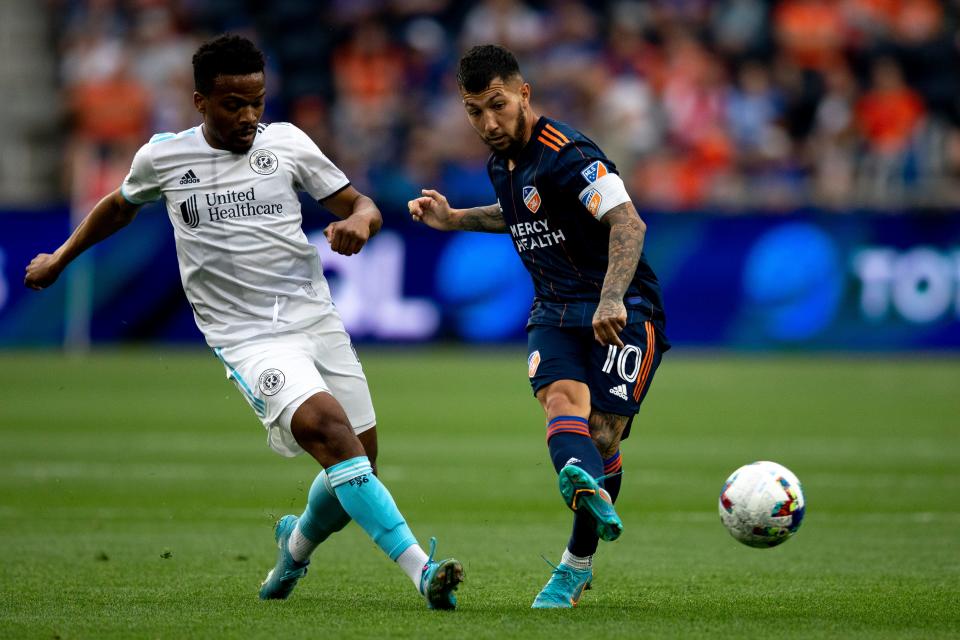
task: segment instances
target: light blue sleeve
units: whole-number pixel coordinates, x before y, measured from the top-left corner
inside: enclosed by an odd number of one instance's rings
[[[149,143],[139,149],[132,162],[130,171],[122,183],[120,190],[124,198],[133,204],[141,205],[159,200],[162,195],[160,183],[152,162],[152,155]]]

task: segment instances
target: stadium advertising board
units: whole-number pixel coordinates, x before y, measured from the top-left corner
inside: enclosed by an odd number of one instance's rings
[[[796,214],[789,216],[754,215],[733,217],[693,214],[648,214],[647,254],[662,282],[667,307],[669,337],[678,346],[760,349],[849,349],[853,350],[960,349],[960,219],[952,216]],[[322,235],[323,216],[308,214],[307,234],[318,247],[339,310],[352,336],[359,341],[416,343],[443,340],[490,343],[521,340],[533,289],[506,235],[444,234],[410,223],[401,212],[387,213],[385,229],[358,255],[348,258],[331,253]],[[5,232],[0,240],[0,346],[59,345],[69,334],[86,331],[94,344],[129,340],[202,343],[180,289],[172,236],[161,208],[144,209],[133,225],[94,249],[86,263],[72,266],[60,283],[42,295],[25,290],[21,284],[24,265],[37,251],[49,251],[65,237],[69,222],[65,210],[0,212]]]

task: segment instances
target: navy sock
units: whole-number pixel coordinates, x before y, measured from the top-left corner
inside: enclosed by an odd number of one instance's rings
[[[603,460],[604,468],[604,475],[616,474],[605,479],[603,486],[609,494],[613,502],[615,503],[620,491],[622,478],[622,460],[620,451],[617,451],[614,455],[607,459]]]
[[[597,550],[599,539],[596,533],[594,519],[586,512],[576,512],[572,531],[567,548],[572,555],[580,557],[592,556]],[[617,474],[605,479],[602,485],[615,503],[620,491],[622,474],[622,462],[619,450],[616,454],[603,461],[604,469],[604,474],[616,473]]]
[[[549,421],[547,428],[547,442],[550,456],[557,473],[568,464],[573,464],[587,471],[592,477],[596,478],[602,475],[603,464],[602,459],[590,435],[588,419],[575,416],[558,416]]]

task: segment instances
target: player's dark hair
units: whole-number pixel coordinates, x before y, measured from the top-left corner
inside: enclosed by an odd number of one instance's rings
[[[512,52],[499,45],[488,44],[473,47],[465,53],[458,63],[457,80],[460,89],[473,93],[485,90],[496,77],[505,81],[520,74],[518,61]]]
[[[194,54],[192,60],[194,72],[195,90],[202,94],[208,94],[212,91],[217,75],[246,75],[263,72],[265,64],[264,54],[249,39],[236,35],[224,34],[213,40],[203,43]]]

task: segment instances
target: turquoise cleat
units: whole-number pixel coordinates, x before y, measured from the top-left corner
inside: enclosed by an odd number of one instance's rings
[[[461,563],[455,559],[451,558],[439,561],[432,560],[436,549],[436,539],[431,537],[429,555],[421,575],[419,590],[426,599],[429,609],[442,609],[451,610],[456,608],[456,598],[454,592],[464,579],[464,571]]]
[[[584,590],[589,589],[592,581],[592,569],[577,569],[562,563],[558,565],[552,565],[554,569],[550,579],[535,599],[531,608],[538,609],[571,608],[576,606]]]
[[[276,599],[287,599],[299,580],[306,574],[309,561],[299,562],[295,561],[288,550],[287,543],[298,521],[298,517],[293,515],[287,515],[278,520],[275,526],[275,538],[279,549],[276,565],[268,574],[261,586],[259,596],[261,600]]]
[[[622,522],[615,510],[608,493],[598,485],[597,481],[585,470],[573,465],[567,465],[559,471],[559,485],[560,491],[568,507],[575,511],[584,508],[592,515],[596,523],[596,533],[602,540],[611,541],[615,540],[621,535],[623,528]]]

